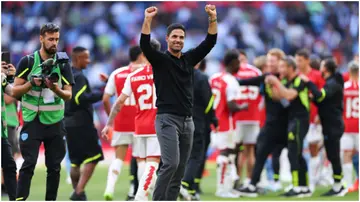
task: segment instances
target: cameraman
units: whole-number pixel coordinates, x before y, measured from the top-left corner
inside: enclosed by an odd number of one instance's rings
[[[6,64],[6,62],[2,62],[1,65],[1,130],[1,166],[3,171],[4,183],[6,188],[8,192],[9,200],[15,200],[16,196],[16,165],[12,154],[11,147],[8,141],[8,135],[6,119],[6,111],[4,97],[5,93],[11,96],[12,94],[12,87],[7,81],[7,77],[15,75],[15,67],[11,64]]]
[[[45,200],[56,200],[60,176],[61,163],[65,154],[65,146],[63,138],[65,131],[63,122],[64,114],[64,101],[72,99],[72,86],[74,82],[70,65],[67,58],[62,58],[65,53],[57,53],[57,46],[59,41],[60,29],[56,24],[49,23],[42,26],[40,30],[40,38],[41,46],[40,50],[33,53],[22,58],[18,65],[13,91],[14,97],[21,98],[22,110],[24,125],[20,133],[20,147],[24,162],[20,170],[17,189],[17,196],[16,200],[26,200],[29,194],[31,181],[37,161],[40,146],[43,141],[45,152],[45,162],[47,169],[46,193]],[[54,66],[53,60],[57,61]]]

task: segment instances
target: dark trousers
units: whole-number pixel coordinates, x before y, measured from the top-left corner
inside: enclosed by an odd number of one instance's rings
[[[160,200],[175,201],[178,197],[182,179],[184,175],[185,167],[189,158],[192,147],[194,129],[194,125],[192,117],[188,117],[169,114],[158,114],[156,117],[155,127],[160,146],[162,164],[159,171],[153,195],[153,200],[157,201]]]
[[[8,140],[11,146],[12,150],[12,152],[13,154],[21,152],[19,150],[19,144],[18,140],[16,127],[12,126],[7,125],[9,126],[7,126],[8,134]]]
[[[284,124],[278,123],[280,124],[267,124],[261,129],[256,145],[256,158],[254,167],[251,179],[251,184],[255,186],[259,182],[261,173],[264,166],[266,160],[269,154],[272,153],[277,146],[275,145],[285,145],[282,147],[285,147],[287,143],[287,123],[282,123]]]
[[[288,150],[288,156],[291,168],[293,185],[296,186],[308,186],[307,177],[307,165],[305,160],[302,154],[303,146],[303,142],[309,128],[309,119],[295,119],[290,121],[289,120],[288,129],[288,142],[287,146]]]
[[[204,136],[203,135],[204,141],[204,152],[202,157],[201,158],[201,162],[200,167],[197,173],[196,174],[194,181],[194,187],[195,191],[199,191],[200,181],[202,177],[205,167],[207,159],[207,151],[211,141],[211,137],[210,132],[211,134],[211,130],[210,128],[206,128]]]
[[[195,120],[194,122],[195,126],[195,130],[194,135],[192,148],[189,160],[188,160],[182,184],[188,189],[190,190],[190,193],[195,193],[195,189],[194,185],[196,176],[201,168],[201,166],[205,150],[204,127],[200,127],[206,124]]]
[[[9,200],[14,201],[16,198],[16,185],[17,187],[16,180],[16,164],[13,158],[13,153],[12,155],[11,147],[7,139],[8,138],[1,138],[1,168],[2,166],[4,180],[4,184],[8,192]]]
[[[20,170],[17,189],[17,200],[25,200],[28,198],[30,189],[31,181],[37,161],[39,152],[39,148],[42,142],[44,143],[45,151],[45,164],[47,168],[46,191],[45,200],[56,200],[60,177],[61,162],[65,155],[65,143],[63,137],[66,132],[62,121],[51,125],[45,125],[41,123],[37,117],[32,122],[25,122],[20,134],[20,148],[22,156],[25,159]]]
[[[284,144],[277,144],[274,149],[272,153],[272,163],[273,173],[274,171],[273,177],[274,181],[278,181],[279,179],[280,163],[280,157],[282,150],[287,146]]]
[[[343,133],[331,133],[323,132],[324,138],[324,143],[326,151],[327,157],[331,163],[332,165],[333,173],[333,177],[335,182],[340,182],[342,178],[342,169],[340,157],[340,141],[342,134]]]

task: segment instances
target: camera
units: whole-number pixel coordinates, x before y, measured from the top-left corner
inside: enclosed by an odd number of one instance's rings
[[[46,88],[46,86],[44,82],[47,78],[48,79],[53,83],[55,83],[59,81],[59,75],[53,71],[56,66],[60,64],[60,65],[60,70],[62,69],[63,65],[61,65],[61,64],[65,64],[68,63],[69,59],[68,55],[64,52],[60,52],[56,53],[56,59],[50,58],[46,60],[41,64],[39,65],[42,69],[42,71],[41,75],[33,75],[30,77],[35,78],[41,78],[43,82],[42,81],[41,87]]]

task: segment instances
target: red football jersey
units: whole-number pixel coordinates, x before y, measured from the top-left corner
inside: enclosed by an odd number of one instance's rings
[[[358,134],[359,132],[359,83],[351,80],[350,80],[344,83],[344,112],[343,114],[345,126],[345,133],[354,133]]]
[[[114,131],[121,132],[134,132],[135,130],[135,121],[136,108],[135,106],[136,104],[133,93],[127,100],[126,99],[125,105],[115,118],[114,123]],[[122,90],[124,86],[125,81],[127,77],[131,72],[131,68],[130,66],[126,66],[117,69],[110,75],[109,80],[105,88],[105,93],[111,95],[112,95],[116,94],[117,98],[120,95]]]
[[[311,70],[307,75],[312,82],[320,89],[324,86],[325,82],[326,81],[322,78],[321,73],[319,70],[314,70],[316,69],[311,68]],[[314,123],[316,115],[318,114],[318,110],[316,106],[313,102],[311,102],[310,107],[310,123]]]
[[[344,75],[343,76],[344,82],[347,82],[348,81],[350,76],[349,73],[350,72],[346,72],[342,74]]]
[[[213,106],[215,110],[216,115],[219,121],[219,132],[225,132],[229,131],[234,130],[234,125],[232,115],[227,105],[228,101],[236,100],[236,97],[239,90],[239,86],[236,78],[228,73],[218,73],[210,78],[210,83],[213,93],[215,97]]]
[[[260,91],[258,86],[240,86],[237,98],[236,100],[238,104],[247,103],[249,104],[248,109],[244,110],[234,113],[234,121],[239,121],[253,123],[259,123],[260,119],[260,115],[258,106],[261,100],[261,98]],[[240,67],[239,71],[234,76],[239,79],[246,79],[259,76],[262,74],[260,70],[255,67],[248,64],[242,64]]]
[[[125,85],[122,91],[123,94],[129,95],[134,94],[135,100],[137,104],[136,105],[137,111],[136,109],[135,126],[135,135],[142,136],[156,135],[154,121],[156,116],[157,110],[156,105],[155,107],[156,101],[156,95],[155,86],[153,80],[153,73],[152,68],[150,65],[139,69],[130,74],[126,80]]]

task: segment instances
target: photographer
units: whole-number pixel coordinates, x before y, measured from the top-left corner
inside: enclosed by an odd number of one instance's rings
[[[60,29],[56,24],[49,23],[42,26],[40,30],[40,38],[41,46],[40,50],[33,53],[22,58],[18,65],[13,91],[14,97],[21,98],[22,110],[24,125],[20,133],[20,147],[24,162],[20,170],[17,189],[17,196],[16,200],[26,200],[29,194],[30,186],[37,160],[40,146],[43,141],[45,150],[45,162],[47,169],[46,193],[45,200],[56,200],[60,177],[61,162],[65,154],[65,146],[63,138],[65,131],[63,122],[64,114],[64,101],[72,99],[72,86],[74,83],[72,72],[66,53],[57,53],[57,46],[59,41]]]
[[[6,111],[4,97],[5,93],[11,96],[12,94],[12,87],[7,81],[7,77],[15,75],[15,67],[11,64],[7,64],[6,62],[2,62],[1,65],[1,166],[3,171],[4,183],[6,188],[8,192],[9,200],[15,200],[16,196],[16,165],[12,154],[11,147],[8,141],[8,135],[6,119]]]

